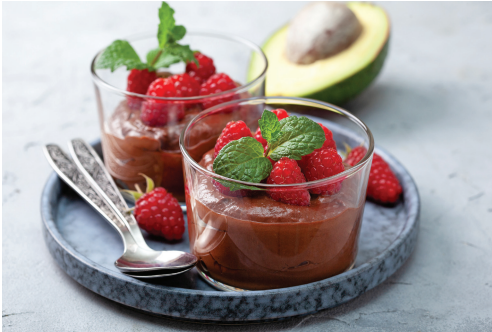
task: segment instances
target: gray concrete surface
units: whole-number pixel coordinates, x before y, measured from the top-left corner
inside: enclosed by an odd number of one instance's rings
[[[422,200],[421,228],[416,251],[403,268],[383,284],[345,305],[310,316],[269,324],[230,327],[193,324],[159,318],[136,312],[92,293],[69,278],[52,260],[42,239],[39,209],[40,194],[50,169],[41,152],[42,144],[52,142],[64,145],[68,139],[78,136],[91,141],[99,136],[94,95],[89,72],[89,62],[96,52],[116,38],[156,29],[156,3],[23,3],[3,2],[3,43],[3,142],[2,309],[2,326],[4,331],[256,331],[492,331],[492,134],[492,3],[380,3],[390,14],[393,27],[389,58],[378,80],[366,91],[345,107],[366,122],[372,130],[377,143],[389,150],[406,166],[418,184]],[[238,34],[260,44],[275,29],[289,19],[304,4],[294,2],[188,3],[173,3],[178,22],[192,29],[210,29]]]

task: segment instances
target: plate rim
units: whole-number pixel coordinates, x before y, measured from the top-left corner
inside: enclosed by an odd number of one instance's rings
[[[195,295],[210,297],[244,299],[257,299],[277,295],[282,295],[300,292],[301,290],[317,289],[327,286],[332,286],[359,276],[377,264],[383,261],[404,244],[413,233],[415,238],[406,257],[395,265],[390,273],[375,283],[371,282],[360,294],[342,300],[337,304],[320,308],[313,311],[303,311],[288,315],[278,314],[262,318],[240,319],[230,317],[225,320],[230,321],[257,321],[284,318],[307,314],[339,305],[359,296],[363,293],[375,287],[383,282],[404,264],[413,251],[416,243],[415,239],[418,234],[420,210],[420,198],[416,184],[410,174],[398,160],[385,150],[376,145],[375,151],[387,161],[401,179],[404,195],[403,202],[407,217],[403,228],[395,240],[381,253],[358,267],[335,276],[308,284],[277,289],[242,292],[227,292],[216,290],[207,291],[178,288],[168,286],[151,284],[130,277],[96,263],[78,252],[63,238],[56,225],[51,200],[58,197],[57,189],[61,188],[62,181],[53,170],[43,188],[41,198],[41,213],[45,236],[45,241],[51,254],[58,266],[73,279],[83,286],[96,293],[113,301],[153,314],[182,319],[187,319],[195,321],[225,321],[223,317],[210,317],[204,318],[189,316],[183,316],[176,312],[156,312],[132,305],[101,293],[93,289],[70,274],[60,263],[50,245],[48,236],[62,249],[74,259],[107,277],[138,286],[179,295]],[[414,200],[413,204],[407,204],[404,198],[410,198]],[[91,144],[94,145],[100,144],[99,139]]]

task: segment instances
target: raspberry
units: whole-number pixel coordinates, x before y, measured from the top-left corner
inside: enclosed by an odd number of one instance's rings
[[[302,169],[306,177],[307,181],[314,181],[330,177],[344,171],[344,168],[341,157],[338,155],[337,151],[331,148],[322,148],[314,151],[306,161],[303,169]],[[333,183],[310,189],[311,194],[331,195],[337,193],[341,187],[341,181],[339,182]]]
[[[379,155],[374,154],[368,182],[367,196],[377,201],[384,203],[395,203],[398,199],[402,191],[401,185],[387,163]],[[367,151],[364,147],[357,147],[350,152],[345,161],[352,166],[354,166],[363,158]]]
[[[181,239],[185,229],[184,224],[184,218],[183,213],[177,199],[174,197],[163,188],[159,187],[145,194],[136,201],[135,208],[135,216],[140,228],[141,228],[153,235],[161,236],[168,240],[177,240]]]
[[[282,109],[276,109],[272,111],[277,117],[279,120],[279,121],[283,119],[288,117],[288,115],[286,111]],[[260,128],[258,128],[255,133],[254,138],[261,143],[264,147],[267,145],[267,141],[261,136],[261,132]]]
[[[233,89],[237,87],[235,82],[226,74],[222,73],[218,73],[211,76],[206,82],[201,85],[200,96],[205,96],[215,94]],[[230,93],[223,96],[210,98],[204,98],[202,104],[204,109],[210,108],[216,105],[230,101],[238,97],[234,93]]]
[[[346,157],[345,162],[351,166],[355,166],[365,155],[367,152],[367,151],[363,146],[359,146],[350,151]]]
[[[305,183],[306,180],[295,160],[283,157],[278,161],[276,162],[267,180],[267,184],[286,184]],[[290,205],[307,206],[310,204],[310,195],[308,189],[300,189],[292,190],[281,188],[277,188],[268,191],[268,195],[273,199]]]
[[[174,123],[180,120],[184,117],[184,108],[182,104],[177,102],[153,99],[149,99],[143,103],[140,116],[142,121],[145,125],[154,127],[163,126],[169,123]],[[170,78],[158,78],[151,83],[146,94],[150,96],[165,97],[179,97],[173,82]]]
[[[201,84],[205,82],[209,77],[216,73],[216,69],[213,60],[209,57],[208,57],[198,52],[194,54],[199,64],[199,68],[194,62],[189,62],[186,66],[186,73],[188,73],[190,77],[194,78],[197,82]]]
[[[325,141],[323,144],[322,148],[332,148],[336,150],[337,150],[336,143],[333,138],[333,133],[321,123],[318,123],[322,128],[325,134]]]
[[[155,70],[150,72],[146,69],[142,70],[132,69],[129,74],[127,80],[127,91],[145,95],[149,86],[157,77]],[[143,99],[138,97],[128,96],[127,99],[128,106],[132,109],[140,109]]]
[[[252,137],[252,134],[250,130],[247,126],[243,121],[230,121],[222,131],[215,145],[214,160],[220,151],[225,145],[234,140],[237,140],[243,137]]]
[[[178,97],[191,97],[198,96],[200,91],[200,84],[186,73],[182,74],[176,75],[169,77],[174,84]]]
[[[335,141],[333,139],[333,135],[331,131],[322,124],[318,123],[322,128],[325,134],[325,141],[320,149],[322,148],[332,148],[336,150],[337,149]],[[306,155],[301,158],[301,160],[297,161],[303,171],[308,160],[314,152],[313,150],[313,153]],[[319,149],[315,150],[315,151],[319,150]]]

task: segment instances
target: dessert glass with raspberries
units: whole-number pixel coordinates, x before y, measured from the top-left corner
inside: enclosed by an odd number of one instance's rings
[[[200,276],[221,290],[258,290],[288,287],[318,281],[338,274],[353,268],[357,253],[357,246],[374,146],[372,134],[364,123],[345,110],[329,104],[309,99],[281,97],[258,97],[228,102],[211,108],[199,114],[186,126],[181,135],[180,146],[183,155],[190,250],[199,260],[197,266]],[[365,152],[349,163],[344,160],[344,152],[348,148],[364,147]],[[203,126],[211,130],[217,139],[206,141],[197,140]],[[196,153],[197,144],[202,152]]]
[[[96,93],[102,137],[102,146],[105,164],[108,170],[120,186],[133,190],[138,186],[144,187],[145,181],[141,174],[151,177],[157,186],[162,186],[180,201],[184,201],[184,194],[182,158],[178,143],[180,134],[185,125],[195,116],[203,110],[225,102],[238,99],[264,95],[264,84],[267,61],[260,47],[239,37],[207,33],[198,33],[188,32],[182,41],[198,51],[194,53],[198,66],[193,62],[172,64],[169,68],[163,68],[153,71],[146,69],[133,69],[129,71],[122,67],[112,72],[106,69],[98,69],[96,64],[104,50],[98,53],[92,63],[91,70]],[[150,34],[128,38],[136,52],[145,58],[145,54],[156,47],[155,36]],[[264,67],[246,79],[249,62],[252,56],[264,60]],[[204,141],[214,141],[218,137],[209,136],[209,128],[204,128],[199,138]],[[202,154],[206,151],[197,146],[195,153]],[[224,114],[224,119],[232,116]]]

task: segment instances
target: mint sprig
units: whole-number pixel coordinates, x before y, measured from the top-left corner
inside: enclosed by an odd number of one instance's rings
[[[267,158],[263,156],[263,145],[251,137],[244,137],[238,140],[232,141],[223,147],[215,159],[213,165],[213,169],[215,173],[231,179],[249,182],[258,183],[269,175],[272,169],[271,163]]]
[[[127,70],[136,69],[143,69],[148,68],[148,65],[142,62],[136,52],[133,48],[127,41],[123,40],[117,40],[107,47],[103,53],[99,56],[95,65],[97,69],[110,69],[112,72],[118,68],[126,65]]]
[[[96,62],[96,69],[110,69],[112,72],[120,67],[125,66],[127,70],[136,69],[147,69],[152,72],[160,68],[167,68],[171,65],[182,61],[186,63],[190,62],[194,62],[199,65],[198,61],[194,56],[194,51],[187,45],[182,45],[178,43],[186,34],[186,28],[181,25],[175,25],[174,11],[166,2],[162,2],[159,12],[159,23],[157,35],[159,48],[150,51],[146,57],[146,63],[143,63],[136,52],[127,40],[116,40],[109,46],[105,50],[98,58]]]
[[[262,116],[258,121],[262,137],[268,142],[270,142],[276,138],[280,134],[281,128],[280,123],[277,116],[273,112],[265,110],[262,115]]]
[[[326,138],[323,130],[320,125],[310,119],[305,117],[290,116],[280,121],[280,132],[273,137],[270,141],[267,140],[269,148],[266,155],[270,157],[272,160],[277,161],[284,156],[295,160],[300,160],[303,156],[311,153],[316,149],[321,148]]]
[[[270,175],[273,167],[267,157],[277,162],[282,157],[299,160],[305,155],[312,153],[316,149],[321,148],[326,138],[323,130],[319,124],[305,117],[290,116],[280,121],[273,112],[265,110],[259,122],[262,137],[267,141],[268,147],[265,152],[261,143],[251,137],[244,137],[238,140],[232,141],[223,147],[215,159],[213,165],[214,173],[236,180],[258,183]],[[214,179],[232,191],[241,189],[264,190],[256,187],[244,185],[221,179]]]

